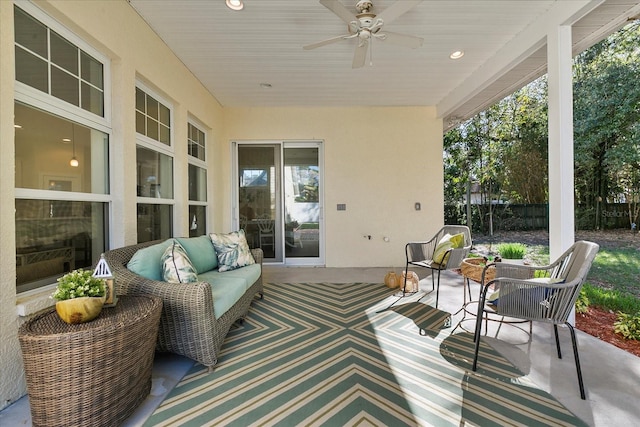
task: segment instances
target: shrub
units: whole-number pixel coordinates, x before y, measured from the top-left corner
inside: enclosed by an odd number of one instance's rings
[[[614,325],[614,331],[619,334],[620,334],[626,339],[640,340],[640,315],[633,315],[619,312],[617,315],[617,319]]]
[[[575,305],[575,309],[577,313],[586,313],[590,304],[589,299],[587,295],[587,293],[584,288],[582,288],[576,301]]]
[[[499,245],[497,249],[500,254],[502,258],[509,259],[523,259],[527,251],[526,245],[519,243],[503,243]]]

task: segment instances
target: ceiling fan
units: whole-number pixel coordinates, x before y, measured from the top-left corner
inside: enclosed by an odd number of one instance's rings
[[[338,0],[320,0],[321,4],[330,10],[348,24],[348,34],[343,35],[302,47],[307,50],[350,39],[358,39],[358,44],[355,50],[352,67],[357,68],[364,66],[368,47],[371,51],[372,40],[377,39],[398,45],[415,49],[422,45],[423,39],[419,37],[382,30],[383,26],[402,15],[424,0],[399,0],[377,15],[373,11],[373,4],[371,0],[358,0],[355,6],[358,13],[354,15]]]

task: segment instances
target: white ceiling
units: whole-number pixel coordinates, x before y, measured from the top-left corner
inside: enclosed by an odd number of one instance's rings
[[[303,50],[303,46],[348,33],[346,23],[316,0],[244,0],[245,8],[237,13],[228,9],[223,0],[128,0],[131,4],[222,105],[232,107],[275,106],[436,106],[439,117],[445,118],[445,129],[453,122],[452,118],[468,118],[547,71],[545,36],[549,28],[562,24],[573,24],[574,53],[578,53],[622,26],[628,19],[640,13],[640,0],[496,0],[425,0],[403,15],[384,26],[385,30],[423,37],[425,43],[417,49],[401,47],[374,39],[372,65],[367,61],[363,68],[352,69],[353,54],[357,41],[352,39],[310,50]],[[375,12],[380,13],[397,0],[373,0]],[[449,60],[449,53],[463,49],[465,56],[457,61]],[[340,0],[355,15],[355,0]],[[269,89],[261,88],[261,83],[271,84]]]

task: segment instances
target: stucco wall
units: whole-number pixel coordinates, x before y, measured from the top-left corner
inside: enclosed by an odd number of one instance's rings
[[[323,140],[325,160],[325,196],[326,266],[334,267],[404,266],[404,245],[409,240],[422,239],[435,232],[443,224],[442,122],[435,117],[435,107],[371,107],[340,108],[227,108],[224,113],[225,121],[224,129],[227,142],[241,140]],[[220,157],[224,175],[228,177],[231,171],[230,148],[221,145]],[[230,208],[230,182],[219,190],[225,197],[225,207]],[[231,215],[229,211],[222,213],[226,230],[230,228]],[[336,211],[337,203],[346,203],[347,211]],[[415,202],[421,202],[422,210],[414,210]],[[372,235],[372,240],[365,239],[362,235]],[[389,236],[389,243],[382,239]]]

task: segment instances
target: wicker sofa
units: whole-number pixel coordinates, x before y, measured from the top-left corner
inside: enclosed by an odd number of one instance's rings
[[[152,241],[107,251],[104,255],[115,279],[117,295],[133,295],[150,294],[162,298],[163,305],[156,346],[157,351],[174,353],[188,357],[210,368],[217,364],[219,352],[225,338],[233,323],[244,318],[254,298],[263,296],[262,269],[263,253],[261,249],[252,249],[251,252],[257,265],[254,269],[259,268],[259,277],[243,291],[224,313],[216,313],[214,308],[215,280],[200,281],[200,273],[198,282],[180,284],[148,279],[129,270],[126,266],[139,250],[165,244],[168,241]],[[217,270],[208,273],[226,275],[235,271],[220,274]],[[242,267],[236,271],[236,275],[241,274],[240,270],[248,267]]]

